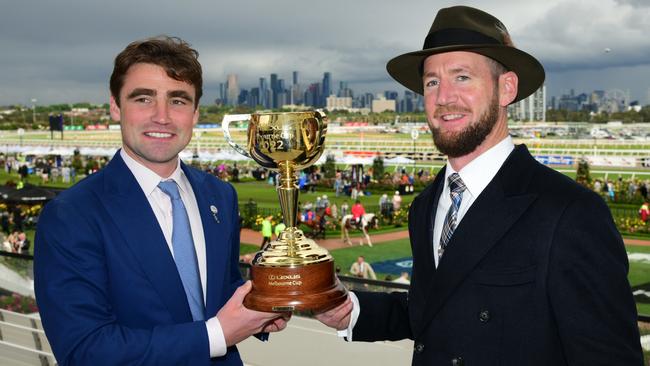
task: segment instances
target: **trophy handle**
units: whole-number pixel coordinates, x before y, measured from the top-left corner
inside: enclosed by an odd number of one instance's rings
[[[250,154],[246,150],[242,148],[236,143],[232,139],[229,130],[229,123],[237,121],[251,121],[251,114],[227,114],[223,116],[222,125],[222,129],[226,140],[233,149],[246,157],[251,158]]]

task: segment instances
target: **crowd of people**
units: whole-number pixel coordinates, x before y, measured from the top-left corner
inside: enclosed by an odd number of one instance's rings
[[[19,231],[15,231],[5,236],[2,240],[2,250],[8,252],[20,254],[29,254],[29,251],[31,244],[30,240],[27,237],[25,232]]]

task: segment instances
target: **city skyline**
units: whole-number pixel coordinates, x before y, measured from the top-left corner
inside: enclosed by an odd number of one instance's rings
[[[438,8],[456,4],[450,1],[428,2],[419,0],[403,4],[393,2],[362,0],[355,2],[336,0],[325,2],[305,2],[278,0],[271,3],[258,0],[241,4],[196,0],[190,3],[162,5],[151,0],[133,2],[120,0],[107,3],[63,0],[58,2],[13,2],[3,7],[0,25],[0,48],[4,56],[0,59],[0,105],[19,104],[30,105],[33,98],[40,104],[83,102],[104,103],[108,100],[108,81],[114,56],[131,41],[158,34],[175,35],[187,40],[199,51],[205,79],[205,97],[201,104],[209,104],[219,96],[219,84],[224,82],[229,74],[238,74],[240,88],[249,89],[274,73],[291,85],[294,70],[298,70],[302,86],[321,81],[323,72],[331,72],[332,88],[336,90],[340,81],[345,81],[355,94],[369,92],[375,94],[391,89],[403,96],[404,89],[386,74],[385,65],[390,58],[419,48]],[[644,35],[650,27],[650,4],[643,0],[531,0],[520,3],[498,0],[465,2],[494,14],[506,24],[517,46],[538,58],[547,70],[547,96],[560,96],[574,89],[577,93],[617,89],[630,93],[631,99],[647,105],[650,101],[650,39]]]

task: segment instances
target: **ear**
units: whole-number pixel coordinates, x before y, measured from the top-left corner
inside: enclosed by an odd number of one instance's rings
[[[121,118],[121,113],[120,108],[117,104],[115,99],[112,95],[110,98],[110,114],[112,119],[117,122],[120,122]]]
[[[518,91],[518,78],[517,74],[511,71],[507,72],[499,76],[499,102],[500,106],[505,107],[509,105],[516,98]]]
[[[200,109],[198,105],[197,105],[195,109],[194,115],[193,118],[193,126],[197,126],[196,125],[200,116]]]

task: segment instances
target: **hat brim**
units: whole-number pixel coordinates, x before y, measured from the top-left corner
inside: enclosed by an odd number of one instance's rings
[[[423,96],[423,82],[421,72],[424,60],[429,56],[441,53],[456,51],[464,51],[477,53],[495,60],[503,65],[509,70],[515,72],[519,78],[517,95],[513,103],[523,99],[534,93],[543,83],[545,78],[545,71],[539,61],[529,54],[516,48],[504,45],[484,44],[476,45],[457,45],[440,47],[411,52],[393,58],[387,64],[387,71],[394,79],[407,88]]]

